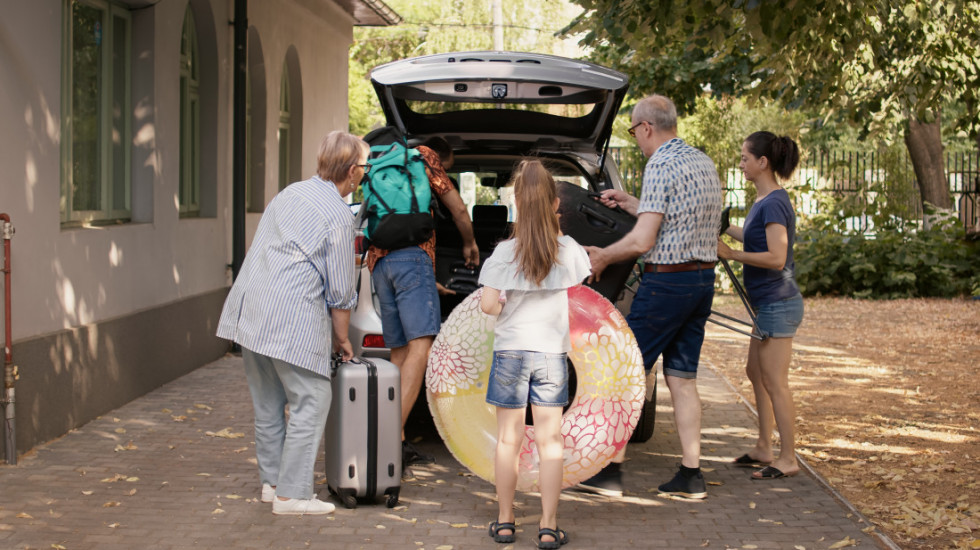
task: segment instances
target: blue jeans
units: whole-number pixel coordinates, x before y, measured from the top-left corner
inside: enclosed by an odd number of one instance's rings
[[[438,334],[441,324],[440,304],[432,262],[427,253],[417,245],[389,252],[376,263],[372,278],[379,301],[383,335],[386,346],[393,348],[403,347],[416,338]]]
[[[493,360],[488,382],[486,402],[501,408],[524,408],[528,402],[537,406],[556,406],[561,407],[568,404],[568,378],[566,353],[550,353],[515,350],[502,350],[493,352]]]
[[[696,379],[700,353],[705,333],[705,325],[710,314],[714,291],[715,272],[712,268],[697,271],[670,273],[645,273],[639,286],[628,316],[627,321],[637,340],[647,372],[651,370],[659,357],[663,356],[664,374],[676,377]]]
[[[331,401],[331,385],[329,379],[304,368],[242,348],[243,361],[255,412],[255,447],[261,482],[276,486],[276,496],[298,499],[309,499],[313,497],[314,467],[317,452],[324,432]],[[284,407],[289,404],[288,423]]]

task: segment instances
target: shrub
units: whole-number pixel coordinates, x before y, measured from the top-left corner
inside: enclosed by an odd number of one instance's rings
[[[970,294],[980,295],[980,249],[977,242],[968,241],[961,223],[954,218],[945,218],[927,230],[919,229],[913,222],[899,222],[890,227],[879,227],[874,237],[859,233],[839,231],[833,224],[819,223],[802,228],[798,233],[794,253],[797,280],[804,295],[837,295],[861,298],[954,297]]]

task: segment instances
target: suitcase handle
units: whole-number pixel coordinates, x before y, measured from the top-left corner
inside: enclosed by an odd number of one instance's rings
[[[340,365],[345,362],[343,360],[343,355],[340,353],[334,353],[331,358],[331,373],[335,374]],[[370,362],[354,356],[347,362],[355,364],[370,364]]]

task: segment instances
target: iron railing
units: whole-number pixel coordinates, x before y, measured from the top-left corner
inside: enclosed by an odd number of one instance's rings
[[[850,198],[851,210],[845,218],[846,228],[869,233],[875,232],[872,217],[867,208],[869,201],[886,201],[886,211],[909,220],[921,220],[923,215],[917,180],[907,152],[892,156],[873,152],[810,151],[804,153],[801,163],[787,187],[792,190],[798,212],[809,215],[821,213],[821,203],[817,198],[822,192],[838,199]],[[947,153],[945,160],[946,175],[955,213],[967,228],[975,228],[980,221],[980,153],[973,151],[966,153]],[[751,204],[752,193],[738,166],[738,159],[715,159],[722,182],[725,205],[732,205],[734,210],[742,212]],[[642,179],[642,154],[636,147],[610,148],[611,155],[621,168],[625,189],[638,197]]]

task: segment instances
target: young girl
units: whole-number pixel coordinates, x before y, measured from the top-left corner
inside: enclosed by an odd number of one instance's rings
[[[499,507],[498,518],[489,525],[489,534],[499,543],[514,543],[516,530],[513,504],[518,474],[519,452],[524,433],[525,408],[530,400],[540,463],[539,478],[542,512],[537,543],[541,549],[556,549],[568,541],[567,534],[557,526],[557,507],[561,490],[563,463],[563,444],[560,434],[562,407],[569,402],[566,355],[570,348],[567,289],[580,283],[591,272],[587,252],[572,239],[560,233],[557,211],[559,203],[555,182],[539,160],[524,160],[519,165],[513,178],[517,216],[511,239],[500,243],[483,267],[479,281],[484,287],[481,302],[482,312],[496,316],[494,353],[486,401],[497,408],[498,438],[495,459],[495,475]]]
[[[746,179],[756,185],[757,197],[746,219],[745,227],[730,226],[725,232],[744,245],[742,250],[733,250],[719,239],[718,257],[741,262],[744,266],[743,278],[750,302],[757,311],[757,327],[763,340],[750,340],[746,371],[754,390],[759,416],[760,429],[755,448],[734,461],[738,466],[763,467],[751,475],[753,480],[768,480],[797,475],[799,468],[795,457],[794,404],[788,381],[793,338],[804,314],[803,300],[794,277],[793,243],[795,238],[795,214],[788,193],[779,185],[779,178],[789,179],[798,164],[799,152],[797,145],[791,138],[762,131],[751,134],[743,143],[740,166]],[[780,453],[774,458],[771,443],[774,420],[780,436]]]

